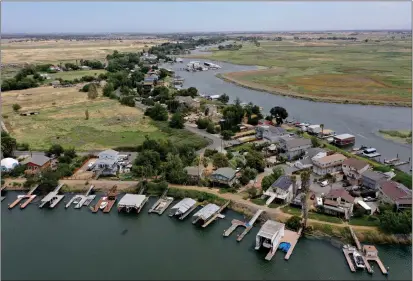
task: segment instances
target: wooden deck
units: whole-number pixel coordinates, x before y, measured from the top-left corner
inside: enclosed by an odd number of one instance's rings
[[[354,272],[356,271],[354,265],[352,261],[351,262],[350,253],[353,252],[347,249],[343,249],[343,252],[345,256],[346,260],[351,271]]]
[[[239,220],[235,219],[234,218],[231,222],[231,227],[224,231],[223,235],[224,237],[228,237],[238,226],[245,226],[245,223]]]
[[[108,200],[104,199],[106,197],[101,197],[97,203],[92,207],[91,208],[91,209],[93,213],[97,213],[100,207],[103,202],[107,201]]]
[[[284,258],[285,260],[289,260],[290,257],[297,243],[300,236],[299,233],[292,231],[286,229],[284,232],[284,237],[280,240],[280,244],[282,242],[290,243],[290,245],[291,245]]]
[[[20,203],[20,200],[21,202],[24,198],[25,197],[21,197],[19,198],[18,198],[7,207],[10,209],[12,209],[13,208]]]
[[[103,213],[109,213],[111,210],[116,201],[116,197],[115,199],[107,200],[108,204],[107,205],[103,210]]]
[[[366,262],[366,266],[368,264],[369,266],[370,267],[369,263],[368,262],[372,261],[375,261],[379,267],[382,273],[387,275],[388,273],[387,269],[386,268],[378,256],[376,257],[365,257]]]
[[[207,226],[215,220],[225,208],[229,205],[231,201],[230,200],[228,201],[222,206],[220,208],[209,220],[202,225],[203,228],[207,227]]]
[[[360,243],[358,238],[351,227],[350,225],[349,228],[349,229],[355,243],[357,248],[357,250],[361,252],[362,250],[362,248],[361,243]]]
[[[20,208],[23,209],[28,206],[28,204],[36,198],[36,195],[29,195],[28,199],[23,203],[20,205]],[[25,198],[27,198],[26,196]]]

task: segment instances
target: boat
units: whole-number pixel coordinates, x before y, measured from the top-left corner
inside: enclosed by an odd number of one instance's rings
[[[357,267],[358,268],[363,269],[365,268],[365,264],[363,259],[361,255],[356,251],[353,252],[353,257],[355,264]]]
[[[362,155],[369,158],[372,158],[380,156],[381,154],[377,152],[378,151],[374,148],[368,148],[363,150]]]
[[[108,204],[108,203],[109,202],[105,201],[103,202],[102,202],[99,208],[103,210]]]
[[[78,204],[81,200],[83,198],[79,197],[76,197],[73,202],[74,204]]]

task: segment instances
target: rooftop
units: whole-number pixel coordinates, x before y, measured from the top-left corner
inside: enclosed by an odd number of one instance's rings
[[[289,188],[292,184],[292,182],[289,176],[288,176],[282,175],[284,176],[280,176],[271,186],[273,188],[279,188],[283,190],[288,190]]]
[[[342,188],[338,189],[335,189],[329,192],[326,196],[327,198],[331,198],[335,199],[340,197],[348,202],[353,203],[355,198],[349,194],[349,192]]]
[[[32,163],[39,166],[42,166],[52,159],[44,155],[38,154],[34,154],[34,155],[28,158],[24,161],[23,160],[23,164]]]
[[[221,175],[229,179],[231,179],[235,177],[236,173],[237,172],[233,169],[229,167],[223,167],[225,168],[220,168],[213,172],[212,175]]]
[[[120,152],[118,152],[114,150],[111,149],[103,151],[98,154],[99,157],[104,154],[106,154],[110,155],[114,157],[117,157],[119,153]]]
[[[195,217],[199,217],[204,220],[206,220],[216,213],[220,208],[218,205],[212,204],[207,204],[207,205],[193,215]]]
[[[271,239],[272,239],[274,235],[278,233],[281,229],[285,227],[285,224],[270,220],[267,220],[264,224],[259,231],[257,235],[264,238]]]
[[[199,176],[201,174],[201,170],[200,167],[196,166],[188,166],[190,167],[185,167],[184,170],[186,170],[188,175],[195,176]]]
[[[352,135],[347,133],[346,134],[342,134],[334,136],[334,138],[342,140],[350,138],[356,138]]]
[[[382,181],[380,184],[382,192],[388,197],[392,199],[394,201],[399,203],[408,204],[408,203],[412,204],[412,195],[411,191],[404,187],[393,181]]]
[[[375,246],[371,245],[363,245],[363,250],[369,252],[376,251],[377,253],[377,248]]]
[[[362,172],[362,176],[364,176],[370,179],[372,179],[376,181],[379,181],[384,179],[387,177],[384,174],[369,170],[368,170],[363,173]]]
[[[196,202],[194,199],[190,198],[184,198],[172,207],[171,209],[177,209],[182,213],[183,213],[190,209]]]
[[[345,160],[344,160],[342,164],[345,165],[347,165],[356,169],[356,170],[360,170],[370,165],[366,162],[358,159],[353,158],[349,158]]]
[[[339,161],[345,161],[343,160],[347,159],[344,155],[337,153],[335,154],[334,154],[317,159],[315,159],[315,162],[317,162],[321,164],[327,164]]]
[[[314,148],[309,148],[306,153],[306,154],[310,159],[317,155],[317,154],[322,152],[326,152],[327,151],[323,149],[318,147],[312,147]]]
[[[137,208],[141,207],[142,203],[146,200],[147,197],[145,195],[129,194],[125,194],[121,199],[118,204],[118,207],[133,207]]]
[[[289,138],[291,139],[286,139],[286,145],[287,149],[289,149],[298,148],[296,147],[311,145],[311,141],[310,139],[300,138]]]

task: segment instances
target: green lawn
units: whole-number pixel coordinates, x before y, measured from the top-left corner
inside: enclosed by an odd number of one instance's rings
[[[328,222],[340,224],[343,223],[342,219],[341,219],[337,217],[331,216],[324,214],[317,213],[313,212],[309,212],[309,219],[311,219]]]
[[[351,225],[370,226],[378,226],[380,222],[379,218],[374,216],[362,216],[364,217],[356,218],[351,218],[350,222],[348,223]]]
[[[281,208],[283,212],[287,213],[292,215],[301,216],[302,212],[301,209],[289,206],[288,204],[287,206],[286,206],[282,208]]]
[[[389,139],[402,143],[412,143],[412,131],[410,130],[379,130],[379,133],[383,135],[383,137]]]
[[[332,100],[383,103],[394,103],[411,105],[411,85],[412,81],[411,62],[411,40],[404,41],[360,42],[328,42],[310,43],[305,45],[290,41],[275,42],[271,41],[262,41],[260,47],[247,43],[243,44],[243,48],[238,51],[215,51],[207,57],[214,60],[231,62],[236,64],[265,66],[271,69],[258,71],[249,71],[236,74],[225,74],[224,77],[250,87],[282,93],[317,99]]]

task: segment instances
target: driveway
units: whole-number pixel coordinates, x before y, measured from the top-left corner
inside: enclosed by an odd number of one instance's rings
[[[205,138],[209,140],[210,144],[206,147],[197,151],[198,153],[202,153],[204,152],[206,148],[211,149],[215,149],[225,154],[226,153],[225,149],[222,149],[223,141],[218,135],[210,134],[208,133],[204,130],[198,129],[195,124],[190,124],[186,123],[185,125],[185,129],[189,131]]]

